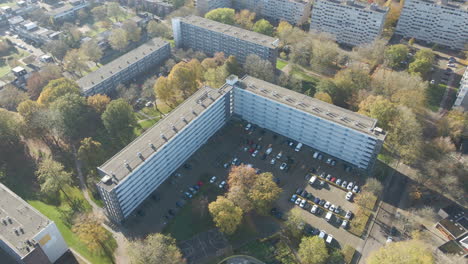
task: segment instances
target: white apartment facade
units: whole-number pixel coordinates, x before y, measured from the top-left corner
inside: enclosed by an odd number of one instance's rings
[[[201,89],[154,126],[97,169],[104,178],[96,185],[105,203],[109,218],[119,223],[126,218],[197,150],[232,117],[238,117],[334,156],[365,170],[371,169],[386,135],[376,126],[377,120],[340,108],[261,80],[248,76],[240,80],[235,76],[230,76],[224,86],[217,90],[207,87]]]
[[[445,0],[406,0],[397,25],[395,33],[409,38],[413,38],[427,42],[445,46],[455,49],[464,49],[468,42],[468,3],[456,3]]]
[[[468,89],[468,68],[467,68],[461,80],[460,85],[454,105],[454,107],[458,107],[462,109],[464,110],[462,111],[468,111],[468,95],[467,97]]]
[[[325,32],[334,36],[337,42],[353,46],[357,46],[370,43],[380,37],[389,8],[384,8],[380,7],[376,4],[367,5],[361,2],[356,2],[352,0],[315,0],[312,10],[310,29],[310,33],[321,32]]]

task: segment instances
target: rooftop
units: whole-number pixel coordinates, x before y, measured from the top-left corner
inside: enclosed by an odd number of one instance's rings
[[[376,127],[377,120],[351,111],[296,92],[262,80],[250,76],[246,76],[241,79],[241,81],[243,88],[249,91],[274,100],[317,116],[331,121],[361,132],[378,138],[383,140],[385,136],[385,133],[380,133]]]
[[[159,49],[168,44],[169,43],[159,38],[153,38],[153,39],[134,49],[100,68],[95,71],[88,74],[77,81],[78,85],[81,87],[82,91],[86,91],[101,82],[109,78],[113,75],[125,69],[131,65],[139,61],[144,57],[149,54]]]
[[[197,16],[192,15],[185,17],[179,18],[182,22],[204,28],[208,30],[217,32],[221,33],[240,39],[260,45],[268,47],[273,49],[277,48],[277,44],[278,40],[274,38],[258,33],[240,28],[228,25],[215,21]]]
[[[2,184],[0,184],[0,240],[4,241],[21,256],[25,256],[29,253],[27,241],[32,239],[37,233],[50,224],[50,220],[45,217],[28,204],[22,199]],[[31,251],[32,247],[29,247]]]
[[[468,11],[468,2],[466,1],[458,1],[440,0],[419,0],[421,1],[437,5],[449,7],[455,9],[460,9],[466,11]]]
[[[219,89],[215,89],[208,87],[203,87],[177,107],[169,114],[124,148],[101,166],[98,168],[114,179],[105,184],[102,180],[99,184],[110,191],[113,188],[131,172],[126,166],[127,163],[131,170],[134,170],[144,162],[143,160],[159,150],[162,146],[193,120],[217,99],[231,89],[230,86],[224,86]]]
[[[385,13],[388,11],[388,7],[382,7],[375,3],[369,4],[362,2],[351,0],[324,0],[324,2],[327,1],[342,5],[352,6],[353,7],[363,9],[368,9],[369,11],[373,11],[381,13]]]
[[[451,234],[456,238],[457,238],[466,233],[467,229],[467,221],[465,217],[463,217],[460,219],[456,220],[452,218],[449,217],[442,220],[438,223],[438,224],[442,226]]]

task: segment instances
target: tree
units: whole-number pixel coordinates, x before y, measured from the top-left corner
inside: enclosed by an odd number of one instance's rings
[[[215,88],[221,87],[225,82],[226,79],[229,74],[223,66],[218,66],[220,67],[213,68],[209,68],[209,69],[205,71],[204,76],[205,81],[208,86]]]
[[[418,59],[409,64],[408,72],[412,74],[419,74],[420,76],[424,76],[431,70],[432,66],[432,62],[430,62],[424,59]]]
[[[27,123],[31,122],[33,115],[42,107],[35,101],[29,100],[25,100],[18,105],[17,109],[18,113],[22,116],[24,121]]]
[[[310,43],[306,42],[300,42],[293,45],[292,48],[290,56],[292,61],[302,66],[309,66],[312,56],[312,48]]]
[[[237,13],[236,12],[235,19],[236,24],[245,29],[251,30],[254,24],[253,22],[255,18],[256,15],[255,12],[252,12],[246,9],[244,9]]]
[[[205,18],[216,21],[222,23],[232,25],[235,23],[235,10],[230,8],[219,8],[212,10],[205,14]]]
[[[317,92],[316,94],[315,92],[314,98],[315,98],[330,104],[334,104],[333,103],[332,99],[328,93],[322,92]]]
[[[415,39],[413,38],[411,38],[408,42],[409,45],[412,46],[414,45]]]
[[[329,255],[329,256],[326,262],[328,264],[341,264],[346,263],[344,259],[343,253],[341,251],[337,250],[333,250]]]
[[[91,12],[93,16],[96,21],[101,21],[106,19],[107,17],[107,7],[105,5],[101,5],[101,6],[94,7],[91,11]]]
[[[278,36],[279,35],[285,32],[291,31],[293,28],[291,24],[286,21],[281,20],[279,24],[276,31],[277,31]]]
[[[146,30],[147,28],[147,32],[150,37],[157,37],[168,38],[170,37],[172,33],[169,27],[168,27],[163,23],[159,23],[154,20],[151,20],[147,25]]]
[[[87,63],[88,61],[88,57],[78,49],[73,49],[68,51],[64,58],[64,68],[68,71],[79,76],[83,76],[83,72],[91,71]]]
[[[253,29],[253,31],[258,33],[270,36],[273,36],[274,32],[274,28],[268,21],[264,19],[259,19],[254,25],[252,29]]]
[[[94,253],[105,253],[108,255],[112,256],[112,254],[109,250],[106,245],[108,241],[112,239],[112,235],[100,224],[98,220],[91,215],[79,215],[75,220],[73,225],[72,230],[76,234],[80,241],[84,243],[89,250]]]
[[[118,99],[110,102],[102,115],[102,120],[105,127],[108,132],[112,138],[117,140],[124,145],[125,145],[132,140],[134,134],[133,132],[134,128],[138,125],[135,115],[131,106],[122,99]]]
[[[187,262],[183,258],[182,254],[176,244],[176,240],[171,237],[161,234],[157,233],[148,235],[144,240],[138,240],[131,242],[128,248],[129,254],[131,258],[131,262],[135,264],[157,264],[161,263],[174,264],[183,264]]]
[[[134,83],[131,83],[127,85],[121,84],[120,82],[115,89],[117,96],[118,97],[125,100],[125,101],[131,105],[133,105],[140,96],[140,86]]]
[[[229,174],[228,179],[229,190],[227,194],[227,198],[234,202],[238,206],[245,212],[251,211],[254,207],[251,198],[249,194],[252,185],[254,185],[256,176],[257,175],[254,169],[244,165],[239,166],[232,167],[232,168]]]
[[[367,191],[372,193],[377,196],[378,195],[383,191],[383,185],[380,181],[375,178],[367,178],[365,185],[364,184],[363,189]]]
[[[289,211],[287,215],[287,219],[285,222],[284,226],[287,232],[292,238],[299,239],[302,235],[304,230],[305,224],[301,214],[302,214],[301,210],[296,207]]]
[[[241,208],[237,206],[230,200],[222,196],[218,196],[216,200],[208,205],[209,211],[212,216],[216,226],[220,229],[220,231],[229,235],[233,234],[242,221],[243,212]]]
[[[397,107],[391,102],[382,96],[378,96],[370,95],[364,100],[359,104],[359,113],[369,116],[378,120],[378,125],[384,129],[388,129],[395,118],[397,117],[398,113]]]
[[[398,107],[399,116],[393,121],[389,128],[389,132],[386,140],[389,145],[397,152],[404,161],[410,164],[415,161],[421,153],[420,152],[422,144],[421,140],[422,136],[422,128],[417,120],[415,115],[409,108],[403,107]]]
[[[247,56],[246,61],[244,65],[244,71],[248,74],[256,78],[258,78],[273,83],[275,78],[274,73],[274,69],[270,61],[264,60],[262,59],[258,56],[254,54],[251,54]]]
[[[18,144],[20,139],[19,134],[19,124],[18,119],[16,114],[0,107],[0,155],[4,150],[10,149]]]
[[[410,241],[405,241],[389,243],[383,247],[371,253],[366,262],[369,264],[386,264],[395,263],[408,264],[412,263],[425,264],[433,264],[434,260],[431,252],[429,248],[421,242],[416,240],[408,240]]]
[[[400,5],[390,5],[390,9],[388,12],[385,23],[384,24],[384,30],[386,33],[386,35],[391,36],[391,35],[393,32],[401,13],[403,3],[400,3]]]
[[[78,157],[83,163],[84,161],[85,167],[89,170],[93,170],[98,166],[104,161],[104,151],[103,151],[101,143],[92,139],[91,137],[86,137],[88,138],[84,138],[80,143],[80,146],[78,150]]]
[[[134,42],[138,42],[140,40],[141,36],[141,30],[137,24],[132,20],[128,20],[123,23],[122,28],[123,29],[126,31],[128,39]]]
[[[86,103],[85,99],[79,95],[75,94],[67,94],[55,100],[50,106],[50,109],[53,114],[56,129],[60,132],[62,139],[72,142],[78,140],[90,132],[89,127],[89,112]]]
[[[433,63],[435,59],[435,55],[433,51],[428,49],[421,49],[417,51],[414,57],[415,60],[426,60],[432,63]]]
[[[250,199],[252,202],[253,206],[257,212],[264,215],[268,214],[268,213],[271,208],[274,201],[278,199],[282,191],[277,185],[274,181],[273,175],[267,171],[266,173],[262,173],[257,176],[253,185],[252,185],[248,195],[249,195]]]
[[[459,110],[451,110],[441,119],[439,121],[437,125],[438,129],[439,135],[446,137],[449,136],[455,144],[459,144],[461,140],[463,135],[468,131],[468,113],[463,112]]]
[[[41,192],[45,194],[56,193],[60,191],[63,193],[70,203],[73,202],[63,188],[72,184],[72,174],[64,170],[64,166],[58,162],[50,158],[46,158],[40,162],[36,171],[36,174],[40,183]]]
[[[354,50],[358,57],[367,61],[372,65],[370,66],[375,66],[383,63],[384,59],[384,52],[386,47],[387,41],[383,39],[377,39],[371,43],[362,45],[355,48]]]
[[[101,114],[105,111],[107,106],[110,102],[111,100],[107,95],[97,94],[87,98],[87,103],[90,107],[96,111],[96,113]]]
[[[28,79],[26,84],[26,88],[31,99],[36,100],[39,96],[43,89],[51,79],[52,80],[62,77],[61,70],[58,66],[54,65],[48,65],[44,67],[40,72],[33,72]]]
[[[186,0],[172,0],[172,3],[174,7],[174,9],[178,9],[183,6],[185,5]]]
[[[117,21],[120,21],[120,19],[124,14],[124,12],[118,3],[114,2],[111,2],[107,4],[107,14],[108,16],[113,18]]]
[[[340,50],[338,46],[334,40],[332,40],[330,36],[323,33],[321,33],[312,38],[312,42],[311,42],[313,46],[312,51],[312,55],[310,59],[310,65],[314,66],[318,70],[322,72],[327,72],[327,69],[335,65],[337,61],[340,54]]]
[[[27,93],[20,90],[14,86],[12,85],[7,85],[2,89],[0,91],[0,107],[2,107],[8,110],[14,111],[20,103],[28,99],[28,97]]]
[[[47,106],[56,100],[60,97],[69,94],[75,94],[80,95],[80,90],[76,82],[70,80],[66,78],[61,78],[59,79],[53,80],[48,83],[41,93],[37,101],[41,105]]]
[[[53,40],[46,43],[44,47],[44,50],[48,52],[53,56],[60,61],[62,61],[70,47],[63,39],[58,39],[60,40]]]
[[[109,38],[109,42],[111,46],[114,50],[117,50],[122,51],[126,49],[129,43],[129,38],[127,33],[124,29],[120,28],[119,28],[112,30],[110,35]]]
[[[103,51],[102,50],[99,46],[96,40],[91,40],[86,42],[85,42],[81,45],[80,49],[80,53],[84,55],[87,59],[92,61],[96,63],[99,62],[103,55]]]
[[[299,246],[298,254],[299,258],[303,264],[321,264],[325,262],[329,256],[325,243],[323,239],[316,236],[311,237],[303,237]]]
[[[384,56],[385,64],[391,68],[396,68],[404,61],[406,61],[409,51],[408,47],[402,44],[395,44],[397,45],[392,45],[386,48],[384,54]]]
[[[177,87],[178,90],[180,90],[184,99],[188,98],[191,95],[197,90],[199,86],[197,77],[199,70],[189,67],[184,62],[180,62],[172,68],[171,72],[168,76],[168,80],[171,84],[172,87]]]
[[[166,77],[162,76],[162,77],[158,78],[154,86],[155,97],[160,100],[161,100],[165,103],[172,108],[173,108],[178,104],[177,95],[177,91],[173,88],[171,83]]]
[[[225,68],[228,73],[228,74],[232,74],[240,76],[242,72],[242,70],[241,66],[238,62],[235,56],[229,56],[227,60],[226,60],[224,64]]]

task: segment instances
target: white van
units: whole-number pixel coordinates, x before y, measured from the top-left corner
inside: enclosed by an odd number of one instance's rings
[[[302,143],[298,143],[295,149],[296,152],[299,152],[301,149],[303,144]]]
[[[317,176],[312,176],[309,181],[309,184],[312,185],[314,184],[317,178]]]
[[[313,154],[313,158],[316,159],[318,158],[319,152],[317,151]]]
[[[325,218],[327,222],[328,220],[328,223],[331,219],[333,214],[331,214],[333,213],[329,211],[326,215]]]

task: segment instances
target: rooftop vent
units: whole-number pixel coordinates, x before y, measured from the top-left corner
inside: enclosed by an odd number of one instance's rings
[[[191,111],[193,115],[197,116],[197,112],[193,109]]]
[[[124,165],[126,169],[127,168],[131,173],[132,169],[131,166],[126,162],[128,161],[124,161]]]
[[[182,117],[181,115],[181,120],[186,123],[188,123],[188,122],[183,115]]]
[[[24,229],[21,227],[19,227],[19,231],[23,234],[25,233]]]
[[[143,153],[139,152],[137,154],[138,158],[139,158],[143,161],[145,161],[145,159],[142,154]]]
[[[100,180],[104,183],[107,184],[111,183],[112,178],[110,177],[112,176],[106,175]]]
[[[166,142],[167,140],[166,136],[162,133],[160,135],[161,139],[165,140]]]
[[[12,224],[13,223],[12,219],[8,216],[6,217],[9,223]]]
[[[177,133],[178,131],[174,124],[171,124],[171,127],[173,131]]]
[[[2,221],[4,225],[7,225],[8,223],[6,218],[3,218]]]
[[[154,150],[155,152],[156,150],[156,148],[153,143],[149,142],[149,144],[148,144],[150,148]]]
[[[20,234],[17,228],[13,228],[14,232],[18,237]]]

